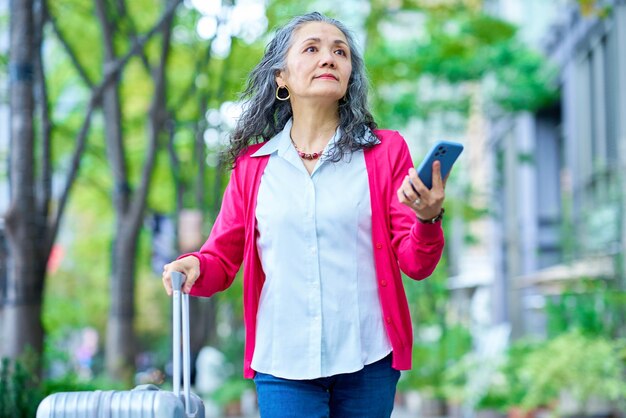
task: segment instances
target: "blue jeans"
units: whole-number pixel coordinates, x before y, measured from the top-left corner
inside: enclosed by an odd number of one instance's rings
[[[271,375],[257,372],[254,380],[256,387],[261,418],[389,418],[393,408],[397,382],[401,373],[391,367],[391,354],[383,359],[371,364],[356,372],[309,380],[292,380],[275,377]]]

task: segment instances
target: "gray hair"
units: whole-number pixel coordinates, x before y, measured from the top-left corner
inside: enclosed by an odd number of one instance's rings
[[[376,124],[368,108],[367,101],[368,85],[363,59],[356,47],[353,36],[343,23],[316,12],[295,17],[284,26],[278,29],[274,37],[267,46],[260,62],[251,72],[241,96],[244,102],[243,111],[230,138],[230,144],[225,152],[232,168],[243,151],[251,144],[268,141],[283,129],[292,114],[290,101],[280,101],[276,99],[276,74],[286,68],[286,56],[291,45],[294,32],[301,26],[310,22],[321,22],[334,25],[345,35],[351,52],[352,72],[345,97],[339,102],[339,115],[341,136],[329,153],[328,160],[335,162],[340,161],[344,155],[362,149],[371,147],[378,141],[371,131],[376,128]]]

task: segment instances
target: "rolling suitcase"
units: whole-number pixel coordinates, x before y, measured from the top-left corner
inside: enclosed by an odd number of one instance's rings
[[[36,418],[205,418],[204,404],[201,399],[190,391],[190,357],[189,334],[189,294],[182,294],[181,304],[181,290],[184,276],[176,272],[172,272],[173,304],[173,392],[164,391],[153,385],[141,385],[130,391],[65,392],[53,394],[45,398],[38,407]],[[181,307],[182,309],[183,370],[183,397],[180,392],[181,356]]]

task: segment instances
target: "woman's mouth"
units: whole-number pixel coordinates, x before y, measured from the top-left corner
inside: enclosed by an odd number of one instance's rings
[[[337,77],[334,76],[334,75],[327,73],[321,75],[316,77],[318,79],[329,79],[333,80],[338,81]]]

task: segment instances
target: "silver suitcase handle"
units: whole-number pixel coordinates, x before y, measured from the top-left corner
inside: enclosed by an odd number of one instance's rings
[[[183,371],[183,384],[185,408],[185,412],[188,417],[192,417],[196,415],[197,411],[191,413],[190,376],[190,345],[189,312],[189,295],[182,292],[182,286],[185,280],[185,276],[181,272],[172,271],[171,276],[173,295],[173,391],[176,396],[180,398],[180,376],[181,372],[180,368],[181,352],[181,310],[182,312],[182,349]],[[182,304],[181,301],[181,293],[182,295]]]

